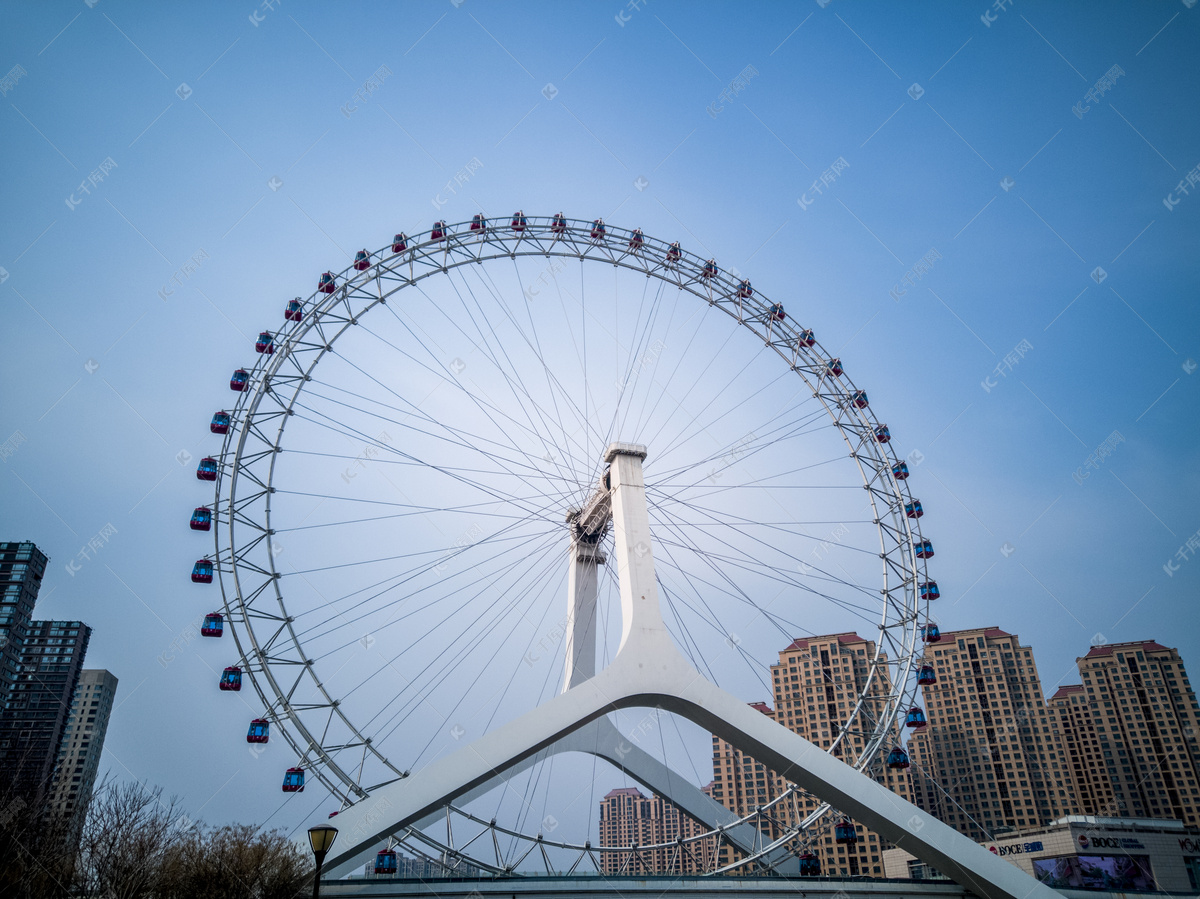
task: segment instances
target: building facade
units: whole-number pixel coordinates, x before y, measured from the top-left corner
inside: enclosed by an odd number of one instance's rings
[[[849,763],[864,750],[865,735],[859,726],[842,734],[839,728],[864,692],[868,693],[862,712],[863,720],[876,719],[891,688],[886,666],[880,666],[873,681],[869,682],[870,666],[876,651],[875,643],[851,632],[795,640],[779,654],[779,662],[771,667],[775,709],[764,703],[752,703],[755,708],[804,738]],[[719,738],[713,736],[714,798],[742,816],[775,799],[790,785],[772,771]],[[854,845],[837,844],[830,825],[806,843],[788,846],[795,852],[808,851],[818,856],[823,874],[836,875],[882,875],[882,851],[886,844],[879,835],[856,824],[857,841]],[[768,839],[777,839],[820,805],[819,799],[795,795],[758,818],[759,827]],[[880,757],[867,774],[907,800],[911,793],[908,772],[886,769]],[[734,860],[732,847],[722,846],[723,863]],[[832,815],[824,819],[831,825],[837,817]],[[891,742],[898,744],[898,731]]]
[[[1031,649],[1020,644],[1018,637],[994,627],[943,633],[940,642],[926,646],[926,661],[933,665],[938,682],[923,688],[929,726],[909,741],[917,805],[976,841],[1009,829],[1042,826],[1073,807],[1070,784],[1063,781],[1063,764]]]
[[[1070,813],[1098,816],[1115,816],[1120,810],[1114,800],[1112,785],[1103,757],[1092,714],[1082,685],[1067,685],[1059,688],[1048,701],[1048,709],[1062,761],[1061,770],[1074,804],[1068,802],[1063,808]]]
[[[672,803],[657,795],[646,796],[636,788],[617,788],[605,795],[600,804],[599,846],[621,848],[627,851],[597,853],[601,873],[606,875],[669,874],[698,874],[713,867],[715,839],[698,840],[680,845],[679,840],[686,841],[706,832],[707,828],[683,813]],[[702,788],[706,794],[713,795],[713,783]],[[655,849],[641,848],[660,844],[674,844]]]
[[[1200,831],[1173,820],[1084,816],[1066,816],[1044,827],[1019,830],[982,843],[986,848],[1054,889],[1089,889],[1116,892],[1156,890],[1183,893],[1200,890]],[[902,849],[884,852],[887,878],[945,879]]]
[[[85,811],[93,791],[108,724],[113,709],[118,680],[111,672],[101,669],[83,669],[75,689],[58,756],[53,781],[50,801],[52,809],[75,817]]]
[[[1152,640],[1095,646],[1077,662],[1082,684],[1070,696],[1079,700],[1074,704],[1089,720],[1086,740],[1080,742],[1083,752],[1082,766],[1104,771],[1108,783],[1090,793],[1082,789],[1081,794],[1101,814],[1136,817],[1171,818],[1200,827],[1200,709],[1178,652]]]

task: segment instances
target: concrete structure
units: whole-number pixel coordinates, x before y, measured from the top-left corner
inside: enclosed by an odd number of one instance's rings
[[[1076,731],[1080,767],[1099,769],[1107,774],[1107,782],[1093,787],[1084,779],[1076,785],[1088,806],[1107,815],[1173,818],[1200,827],[1200,708],[1177,650],[1149,640],[1096,646],[1077,661],[1082,684],[1068,697],[1072,708],[1088,710],[1089,728]]]
[[[866,690],[870,663],[876,649],[874,642],[850,632],[795,640],[779,654],[779,661],[771,668],[775,707],[755,702],[750,706],[826,751],[838,736],[838,724],[846,719],[847,712]],[[714,797],[741,816],[778,797],[790,784],[724,739],[713,736]],[[859,842],[853,846],[837,845],[830,829],[816,843],[803,847],[818,856],[824,873],[831,876],[882,875],[881,851],[886,844],[873,830],[859,827]],[[775,839],[818,807],[819,802],[810,798],[785,801],[773,809],[770,815],[759,819],[766,838]],[[886,769],[880,759],[871,775],[895,794],[909,799],[909,775]],[[832,754],[843,761],[852,761],[864,751],[864,734],[857,728],[843,735]],[[880,707],[891,690],[886,668],[879,668],[869,695],[878,697]],[[862,713],[870,718],[879,714],[868,699]],[[723,862],[733,861],[732,847],[722,847]],[[891,742],[899,744],[898,731]]]
[[[944,633],[940,642],[926,647],[926,660],[934,666],[938,683],[922,688],[929,725],[909,741],[916,804],[964,834],[978,840],[1006,828],[1024,828],[1044,825],[1066,811],[1075,811],[1063,769],[1032,652],[1017,637],[994,626]]]
[[[1069,812],[1087,815],[1118,815],[1121,810],[1114,801],[1111,780],[1101,752],[1090,707],[1082,685],[1061,686],[1048,701],[1049,713],[1062,759],[1061,772],[1065,783],[1069,784],[1068,793],[1074,800],[1074,807],[1064,809]]]
[[[679,653],[661,617],[642,467],[646,448],[619,443],[610,445],[604,459],[609,465],[582,515],[606,526],[611,515],[622,617],[622,637],[614,660],[602,671],[575,683],[559,696],[427,766],[416,775],[388,783],[339,813],[338,824],[343,835],[325,862],[330,879],[356,871],[360,859],[391,834],[430,818],[447,804],[486,787],[498,777],[612,711],[625,708],[657,708],[686,717],[877,832],[888,841],[911,850],[983,899],[1054,899],[1054,893],[890,791],[709,682]],[[586,627],[592,613],[571,596],[576,627]],[[571,560],[581,556],[572,544]]]
[[[113,707],[118,681],[117,677],[105,669],[85,669],[81,672],[70,706],[70,711],[59,751],[50,799],[51,807],[57,811],[75,816],[85,811],[93,791],[108,724]]]
[[[640,847],[686,840],[706,832],[708,828],[686,815],[675,805],[655,793],[648,797],[635,788],[617,788],[604,795],[600,805],[599,846]],[[678,847],[598,853],[601,873],[607,875],[668,874],[673,873],[687,875],[702,873],[713,866],[716,842],[715,837],[689,844],[681,851]],[[702,791],[711,795],[713,785],[709,783]]]
[[[1185,827],[1182,822],[1157,819],[1067,816],[1046,827],[1023,829],[981,844],[999,857],[1058,890],[1089,889],[1136,891],[1196,892],[1200,887],[1200,830]],[[907,877],[920,873],[935,879],[939,876],[903,850],[897,849],[884,852],[887,877]]]

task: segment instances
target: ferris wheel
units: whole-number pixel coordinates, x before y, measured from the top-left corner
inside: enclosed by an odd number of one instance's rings
[[[360,251],[345,271],[323,273],[313,294],[286,302],[281,321],[258,334],[255,363],[232,373],[233,404],[210,421],[223,443],[196,471],[215,491],[212,503],[195,509],[190,527],[214,533],[213,549],[193,567],[192,581],[220,587],[220,608],[205,617],[203,635],[234,637],[219,688],[238,692],[247,681],[258,704],[245,738],[260,745],[281,736],[280,773],[285,794],[319,783],[337,811],[349,808],[589,679],[619,655],[631,629],[624,568],[651,554],[662,627],[696,672],[746,701],[774,696],[769,665],[784,645],[820,634],[863,632],[873,650],[856,662],[859,694],[821,717],[821,748],[863,773],[908,767],[901,727],[923,723],[917,692],[934,676],[922,648],[939,637],[927,606],[940,592],[925,567],[934,550],[920,529],[923,506],[908,492],[908,467],[866,396],[807,325],[815,310],[799,299],[769,300],[740,275],[670,243],[602,222],[518,214],[497,223],[480,216]],[[653,740],[611,743],[630,731],[607,716],[547,746],[389,836],[387,847],[512,874],[533,851],[583,860],[633,847],[597,847],[588,834],[548,837],[554,763],[569,752],[594,759],[564,777],[592,804],[622,772],[658,789],[707,826],[673,844],[680,858],[714,836],[737,851],[705,856],[704,871],[773,865],[805,855],[815,833],[842,817],[795,784],[745,814],[726,812],[677,769],[690,735],[662,726]],[[623,551],[620,530],[641,513],[616,508],[614,480],[643,479],[647,537]],[[495,784],[524,777],[518,799]],[[790,822],[764,838],[764,819]]]

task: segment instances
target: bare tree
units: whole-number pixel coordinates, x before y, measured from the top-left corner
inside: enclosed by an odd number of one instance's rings
[[[211,828],[195,828],[173,846],[161,879],[160,899],[294,899],[307,883],[309,860],[279,831],[262,831],[254,825],[234,825]]]

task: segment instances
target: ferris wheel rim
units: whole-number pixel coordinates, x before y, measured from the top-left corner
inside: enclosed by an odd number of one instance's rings
[[[816,369],[832,358],[809,332],[775,319],[770,301],[757,291],[732,303],[740,287],[718,269],[706,275],[704,267],[716,265],[667,242],[607,225],[601,240],[590,237],[593,222],[565,218],[563,230],[554,231],[551,218],[528,216],[521,232],[509,233],[494,225],[472,233],[469,221],[442,227],[442,237],[433,237],[434,229],[415,236],[401,253],[389,253],[392,243],[369,255],[366,270],[350,265],[334,276],[337,285],[332,294],[318,289],[305,301],[303,322],[291,321],[275,335],[284,338],[249,371],[249,388],[241,393],[230,417],[233,424],[224,442],[215,487],[214,517],[224,511],[225,527],[214,527],[214,559],[236,648],[269,719],[278,722],[285,740],[328,790],[344,802],[367,795],[381,784],[365,787],[334,759],[297,713],[281,683],[272,670],[271,647],[285,632],[302,665],[296,686],[306,674],[325,699],[330,710],[358,740],[360,746],[399,777],[406,776],[348,718],[314,672],[283,599],[273,553],[268,553],[269,569],[254,572],[269,579],[252,590],[244,590],[240,565],[246,548],[273,537],[271,503],[275,466],[287,421],[317,366],[358,318],[403,289],[468,264],[522,256],[555,256],[587,263],[605,262],[654,277],[721,308],[758,336],[799,375],[846,440],[876,514],[884,576],[883,614],[869,675],[874,678],[885,654],[884,635],[890,628],[902,627],[901,651],[888,659],[905,677],[895,676],[887,705],[893,722],[911,691],[907,682],[917,663],[918,582],[928,571],[913,546],[921,537],[919,522],[903,516],[904,502],[913,500],[906,484],[890,470],[901,462],[890,444],[868,439],[881,425],[868,406],[851,407],[859,389],[844,372],[826,379]],[[255,431],[269,445],[258,425],[259,408],[280,382],[295,385],[282,409],[263,414],[264,421],[280,417],[265,483],[254,477],[247,478],[265,493],[265,524],[250,542],[239,545],[234,526],[255,527],[238,513],[238,479],[246,473],[247,442]],[[861,770],[877,757],[889,733],[881,719],[869,744],[854,762]],[[279,614],[274,618],[248,606],[272,585]],[[274,634],[262,641],[251,620],[257,618],[278,624]],[[895,538],[889,551],[880,503],[884,496]],[[895,606],[897,591],[905,613],[888,626],[888,606]],[[857,721],[870,684],[866,685],[847,721]],[[294,355],[301,347],[313,353],[307,367],[297,363]],[[854,445],[844,425],[856,424],[860,440]],[[642,238],[637,249],[619,247],[636,234]],[[848,731],[843,727],[827,751],[832,752]],[[384,271],[396,283],[384,292]],[[296,373],[279,374],[292,361]],[[408,264],[408,278],[395,270]],[[352,298],[367,304],[352,309]],[[889,572],[900,582],[892,588]],[[375,294],[365,289],[374,280]],[[304,339],[315,333],[321,342]]]

